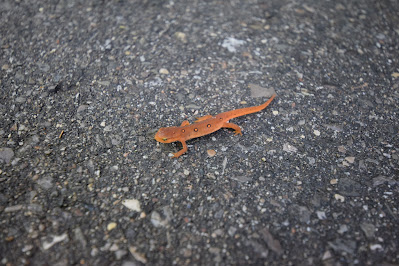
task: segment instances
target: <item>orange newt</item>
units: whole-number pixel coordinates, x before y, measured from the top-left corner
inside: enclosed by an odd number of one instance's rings
[[[174,154],[173,158],[179,157],[187,151],[187,146],[186,141],[195,138],[210,134],[222,128],[233,128],[235,135],[239,134],[242,135],[241,128],[237,125],[229,122],[230,119],[261,111],[269,105],[277,94],[273,94],[269,100],[262,105],[233,110],[221,113],[215,116],[209,115],[204,116],[197,119],[194,124],[190,124],[186,119],[179,127],[164,127],[159,129],[155,136],[155,140],[162,143],[170,143],[178,141],[182,143],[183,148],[181,150]]]

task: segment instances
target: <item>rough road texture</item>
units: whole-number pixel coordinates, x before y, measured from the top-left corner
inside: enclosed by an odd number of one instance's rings
[[[2,0],[0,4],[0,202],[0,263],[8,265],[190,265],[266,264],[273,265],[385,265],[399,265],[399,152],[399,55],[399,4],[397,0],[318,1],[314,0],[226,1],[48,1]],[[268,98],[268,89],[273,89],[279,94],[269,107],[262,112],[234,119],[243,129],[243,136],[234,136],[228,129],[190,141],[188,153],[176,160],[169,159],[170,153],[180,149],[180,144],[159,144],[152,138],[159,127],[178,125],[185,119],[260,104]]]

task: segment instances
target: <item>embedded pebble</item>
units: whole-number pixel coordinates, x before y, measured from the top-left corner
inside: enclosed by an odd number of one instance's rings
[[[283,144],[283,151],[289,152],[289,153],[293,152],[297,152],[297,148],[292,145],[288,143],[284,143],[286,144]]]
[[[144,264],[148,263],[147,262],[147,260],[144,253],[138,252],[136,247],[132,246],[129,246],[129,250],[133,257],[138,261]]]
[[[12,158],[14,157],[14,153],[12,149],[7,147],[1,147],[0,150],[0,164],[1,162],[3,163],[5,162],[6,164],[10,163]]]
[[[141,212],[140,202],[136,199],[127,199],[122,201],[122,204],[129,209],[137,212]]]
[[[19,211],[19,210],[23,209],[24,206],[19,204],[17,205],[9,206],[4,209],[5,214],[6,213]]]
[[[339,239],[340,238],[336,239],[336,240],[328,242],[328,244],[334,251],[339,252],[345,252],[349,254],[353,254],[355,252],[356,248],[356,241],[353,240]]]
[[[152,224],[156,227],[167,227],[172,219],[172,215],[173,215],[171,208],[168,206],[166,206],[162,208],[162,217],[161,214],[157,211],[153,211],[151,214],[151,218],[150,220]]]
[[[207,152],[208,156],[212,157],[216,155],[216,151],[211,149],[207,150]]]
[[[251,92],[251,97],[255,98],[262,97],[271,97],[275,92],[273,88],[268,88],[262,87],[256,84],[250,83],[249,83],[248,87],[250,88]]]
[[[233,53],[236,52],[238,47],[244,45],[245,43],[245,41],[236,39],[237,38],[229,37],[225,39],[222,44],[222,47],[226,48],[228,51]]]
[[[121,260],[128,252],[125,250],[116,250],[115,252],[115,256],[117,260]]]
[[[365,234],[368,239],[370,239],[374,237],[374,234],[376,230],[374,225],[369,223],[363,223],[359,225],[361,226],[360,227]]]
[[[187,43],[187,38],[185,33],[181,32],[176,32],[174,36],[180,41],[184,43]]]
[[[335,194],[334,197],[335,199],[340,201],[343,202],[345,201],[345,197],[339,194]]]
[[[318,211],[316,212],[318,219],[323,220],[325,220],[327,218],[325,212],[323,211]]]
[[[160,74],[165,74],[165,75],[169,74],[169,71],[165,68],[161,68],[159,71]]]
[[[118,223],[112,222],[108,224],[107,227],[107,231],[110,231],[116,228],[117,224]]]
[[[348,226],[346,224],[342,224],[337,232],[340,234],[343,234],[348,231]]]
[[[64,234],[57,236],[51,236],[52,240],[50,241],[45,240],[42,242],[42,246],[44,250],[48,250],[49,249],[56,244],[60,242],[68,239],[68,236],[65,232]],[[45,237],[44,239],[46,239]]]
[[[352,156],[348,157],[345,157],[345,160],[351,164],[354,163],[355,159],[355,157],[350,157]]]
[[[374,251],[377,250],[383,250],[383,247],[379,244],[372,244],[374,245],[370,245],[370,250]]]
[[[338,189],[341,195],[348,196],[356,197],[361,195],[362,189],[362,185],[357,182],[349,178],[342,178],[338,184]]]
[[[330,251],[328,250],[325,252],[324,253],[322,257],[323,262],[324,260],[328,260],[333,257],[332,256],[332,255]]]

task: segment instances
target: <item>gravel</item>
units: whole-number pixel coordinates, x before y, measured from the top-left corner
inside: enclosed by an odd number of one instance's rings
[[[3,0],[0,4],[0,209],[1,265],[214,265],[395,265],[399,264],[399,216],[398,212],[399,192],[399,56],[399,4],[396,0],[378,1],[238,1],[21,1]],[[193,122],[197,117],[264,103],[270,91],[276,91],[277,97],[264,111],[232,120],[243,129],[243,136],[234,136],[230,130],[223,129],[210,135],[188,141],[188,152],[176,160],[168,157],[182,147],[178,144],[159,144],[152,138],[159,127],[180,125],[185,119]]]

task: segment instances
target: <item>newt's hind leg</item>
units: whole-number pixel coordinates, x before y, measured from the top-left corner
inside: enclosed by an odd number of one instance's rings
[[[213,117],[212,115],[207,115],[205,116],[196,118],[195,124],[196,123],[209,119]]]
[[[185,126],[190,125],[189,121],[188,120],[184,120],[180,126],[181,127]]]
[[[238,134],[242,135],[241,128],[237,125],[233,123],[225,123],[221,126],[224,128],[229,128],[233,129],[235,134],[233,135],[238,135]]]

